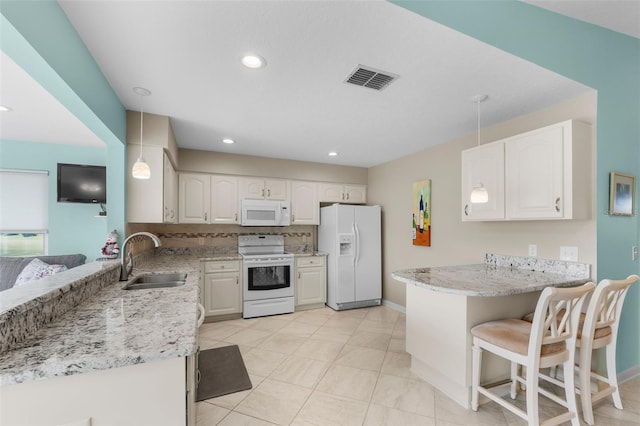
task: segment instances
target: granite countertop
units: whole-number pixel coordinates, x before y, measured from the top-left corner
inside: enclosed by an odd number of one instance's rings
[[[393,278],[408,284],[434,291],[465,296],[477,296],[482,297],[503,296],[540,291],[548,286],[561,287],[571,287],[581,285],[589,281],[590,273],[589,265],[572,262],[567,262],[510,256],[487,254],[484,264],[479,264],[417,268],[396,271],[392,273]]]
[[[125,282],[114,282],[108,285],[75,308],[68,311],[55,321],[42,328],[15,348],[0,354],[0,385],[7,385],[47,378],[114,368],[158,360],[192,355],[197,351],[198,283],[198,268],[200,257],[193,255],[166,255],[162,256],[151,256],[133,270],[132,278],[142,273],[187,272],[186,284],[178,287],[143,290],[123,290]]]

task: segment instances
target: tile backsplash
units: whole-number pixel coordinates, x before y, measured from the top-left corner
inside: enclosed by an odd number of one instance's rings
[[[126,231],[128,235],[135,232],[144,231],[154,233],[160,237],[163,247],[172,248],[197,247],[213,247],[219,252],[237,252],[237,239],[239,235],[268,234],[284,236],[286,250],[294,251],[313,250],[317,248],[317,227],[310,225],[300,225],[285,227],[244,227],[232,224],[201,225],[191,224],[154,224],[128,223]],[[145,251],[153,248],[153,244],[146,238],[143,247],[136,245],[135,251]]]

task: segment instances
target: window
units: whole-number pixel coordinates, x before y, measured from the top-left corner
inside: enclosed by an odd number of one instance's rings
[[[48,206],[48,172],[19,170],[0,170],[0,256],[15,256],[38,255],[47,254]]]

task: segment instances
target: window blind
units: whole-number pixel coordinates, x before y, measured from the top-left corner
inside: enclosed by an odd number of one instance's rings
[[[0,170],[0,228],[3,232],[12,231],[46,231],[48,227],[48,171]]]

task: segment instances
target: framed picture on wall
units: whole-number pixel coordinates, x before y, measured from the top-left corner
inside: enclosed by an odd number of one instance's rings
[[[633,216],[635,209],[635,176],[614,172],[610,172],[610,202],[609,211],[610,215],[627,216]]]

